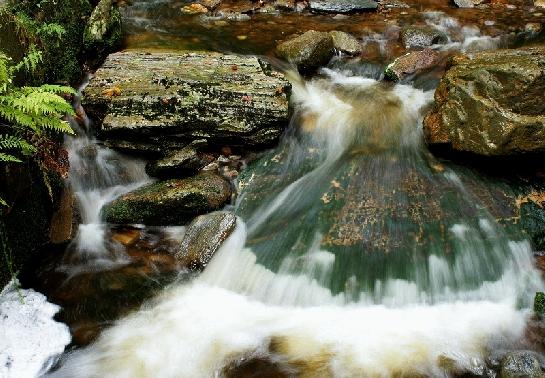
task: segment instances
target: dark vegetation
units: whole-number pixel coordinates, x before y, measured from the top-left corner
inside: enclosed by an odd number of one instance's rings
[[[0,8],[0,285],[4,285],[42,244],[48,241],[48,231],[51,215],[58,203],[64,180],[68,173],[68,154],[62,147],[62,135],[73,131],[64,117],[74,114],[70,102],[75,92],[70,85],[74,85],[81,80],[83,63],[85,56],[82,43],[86,21],[92,12],[93,5],[87,0],[12,0]]]

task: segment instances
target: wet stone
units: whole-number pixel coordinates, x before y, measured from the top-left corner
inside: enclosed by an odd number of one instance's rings
[[[544,375],[541,369],[538,359],[530,352],[513,352],[504,357],[501,365],[500,378],[542,378]]]
[[[214,156],[199,151],[194,146],[190,145],[180,150],[174,150],[165,157],[159,160],[148,163],[146,167],[146,172],[152,176],[162,178],[172,178],[189,176],[196,173],[214,161]]]
[[[284,59],[296,65],[300,72],[307,72],[312,71],[328,63],[334,54],[334,45],[332,36],[329,33],[310,30],[299,36],[281,43],[277,46],[276,53],[279,57]]]
[[[333,39],[333,43],[335,50],[350,55],[355,55],[361,53],[362,47],[357,39],[351,35],[347,33],[340,31],[333,31],[329,33]]]
[[[183,225],[190,221],[194,216],[218,209],[230,200],[231,190],[229,183],[222,177],[212,173],[206,173],[181,180],[177,179],[150,184],[126,194],[106,205],[102,210],[103,217],[107,222],[117,224],[175,225]]]
[[[545,50],[542,46],[522,49],[500,50],[456,57],[435,92],[435,107],[427,115],[424,122],[424,129],[427,142],[433,145],[446,145],[455,150],[490,156],[511,156],[545,151],[545,106],[542,100],[542,96],[545,90],[545,74],[543,68],[545,61]]]
[[[385,70],[385,77],[390,80],[397,81],[401,80],[420,71],[432,68],[437,64],[440,58],[440,54],[433,50],[429,49],[425,49],[421,51],[413,51],[394,60]]]
[[[445,33],[434,28],[429,26],[410,26],[402,29],[400,34],[403,45],[409,49],[417,48],[415,49],[428,47],[437,44],[443,44],[448,42],[448,38]]]
[[[201,270],[205,267],[220,247],[222,243],[226,240],[236,227],[236,216],[231,212],[216,212],[200,216],[194,219],[187,228],[179,250],[176,256],[183,266],[187,267],[193,270]]]
[[[205,139],[211,143],[260,146],[269,145],[278,139],[289,122],[288,98],[291,86],[282,74],[273,70],[267,63],[257,58],[208,52],[186,53],[147,52],[131,50],[110,55],[91,81],[84,93],[83,104],[90,116],[100,128],[101,135],[108,141],[117,140],[132,142],[126,147],[138,150],[140,145],[146,152],[150,143],[164,149],[174,139],[184,139],[186,143],[198,139]],[[116,87],[119,95],[105,96],[106,90]]]
[[[340,13],[344,14],[349,13],[355,13],[365,11],[373,10],[377,9],[378,5],[377,1],[369,0],[310,0],[309,7],[312,12],[323,13]]]
[[[479,5],[485,1],[483,0],[454,0],[454,2],[458,7],[463,8],[473,8],[478,5]]]

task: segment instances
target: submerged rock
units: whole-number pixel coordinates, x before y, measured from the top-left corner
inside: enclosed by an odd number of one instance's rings
[[[429,69],[436,65],[440,58],[440,54],[434,50],[428,49],[423,49],[425,50],[411,52],[396,59],[389,65],[387,67],[385,71],[385,77],[390,80],[397,81],[402,80],[408,76],[409,76],[423,70]]]
[[[310,30],[299,36],[284,42],[278,45],[276,51],[278,56],[296,65],[299,71],[306,72],[314,70],[328,63],[334,54],[334,47],[333,38],[329,33]]]
[[[314,12],[323,13],[355,13],[364,11],[373,10],[377,9],[378,5],[377,1],[369,0],[310,0],[309,5],[310,10]]]
[[[431,46],[437,44],[443,44],[448,42],[448,37],[445,33],[430,26],[410,26],[401,30],[400,34],[403,45],[407,48],[423,48]]]
[[[231,190],[229,183],[217,174],[207,173],[184,179],[176,179],[150,184],[126,194],[106,205],[102,210],[104,219],[109,223],[124,224],[169,225],[178,225],[185,224],[197,215],[218,209],[230,200]]]
[[[541,378],[545,376],[541,370],[539,360],[530,352],[513,352],[504,357],[501,365],[500,378]]]
[[[84,46],[88,50],[100,55],[109,53],[121,44],[122,39],[121,18],[120,12],[114,0],[100,0],[91,15],[86,25],[83,37]]]
[[[118,139],[140,143],[151,143],[161,146],[177,141],[186,142],[197,139],[206,139],[210,144],[231,145],[270,145],[281,135],[289,120],[288,99],[291,84],[280,73],[273,71],[269,65],[255,57],[246,57],[208,52],[196,53],[147,53],[140,51],[127,51],[110,55],[85,90],[83,103],[88,113],[101,128],[101,132],[106,139]]]
[[[236,227],[236,217],[233,213],[221,211],[200,216],[194,219],[187,228],[179,251],[175,256],[182,264],[182,265],[195,270],[204,268],[223,243],[230,235]]]
[[[355,55],[361,53],[362,47],[357,39],[351,35],[347,33],[340,31],[331,31],[330,34],[333,40],[333,43],[335,50],[350,55]]]
[[[460,56],[453,59],[452,66],[445,75],[435,93],[435,107],[425,118],[424,129],[427,142],[432,145],[447,145],[456,150],[491,156],[510,155],[545,151],[545,104],[542,100],[542,96],[545,91],[545,48],[536,47],[516,50],[501,50],[480,53],[469,56]]]

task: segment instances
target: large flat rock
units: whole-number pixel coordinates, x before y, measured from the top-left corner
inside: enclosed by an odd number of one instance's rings
[[[110,55],[84,91],[83,105],[94,121],[100,125],[101,132],[106,139],[143,141],[161,144],[163,138],[171,143],[175,140],[190,141],[197,138],[224,145],[266,145],[276,140],[288,123],[288,109],[290,85],[281,73],[272,70],[267,63],[254,57],[221,54],[208,52],[188,53],[126,51]]]

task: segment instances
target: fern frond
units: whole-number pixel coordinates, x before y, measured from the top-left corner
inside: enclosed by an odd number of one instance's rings
[[[62,94],[69,94],[74,95],[76,94],[76,90],[74,88],[67,86],[53,85],[49,84],[45,84],[38,87],[29,87],[34,91],[45,92],[49,93]]]
[[[37,28],[37,34],[42,37],[52,37],[56,38],[58,43],[62,39],[66,32],[66,31],[60,24],[54,23],[44,23]]]
[[[35,46],[31,45],[29,48],[27,53],[20,62],[10,68],[13,74],[19,72],[24,68],[28,73],[34,72],[43,59],[41,51],[37,50]]]
[[[21,160],[12,155],[0,152],[0,162],[22,162]]]
[[[36,147],[35,147],[29,143],[24,139],[17,136],[11,135],[0,135],[0,150],[4,150],[8,149],[17,150],[21,151],[23,154],[28,155],[36,152]]]

